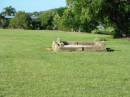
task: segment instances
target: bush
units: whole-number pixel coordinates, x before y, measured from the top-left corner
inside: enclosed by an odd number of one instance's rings
[[[48,11],[43,13],[39,16],[39,19],[41,23],[41,28],[44,29],[52,30],[53,28],[53,21],[54,13],[52,11]]]
[[[31,27],[31,19],[29,15],[27,13],[23,12],[18,12],[14,18],[10,21],[10,25],[8,25],[12,28],[16,28],[25,29],[30,29]]]
[[[93,34],[100,34],[111,35],[115,35],[116,31],[114,27],[107,27],[101,30],[99,29],[95,29],[91,31]]]
[[[9,23],[8,19],[7,21],[3,16],[0,16],[0,28],[4,28],[8,27]]]

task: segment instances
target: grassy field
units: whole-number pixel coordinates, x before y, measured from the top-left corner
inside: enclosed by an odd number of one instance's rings
[[[0,30],[0,97],[130,97],[130,41],[123,39],[111,39],[110,36],[104,36],[89,34],[74,33],[64,32],[38,31],[16,30]],[[52,46],[51,45],[52,41],[59,37],[65,40],[75,40],[82,41],[93,40],[98,37],[103,37],[108,39],[107,43],[106,41],[107,46],[115,50],[114,52],[65,52],[55,53],[46,49]]]

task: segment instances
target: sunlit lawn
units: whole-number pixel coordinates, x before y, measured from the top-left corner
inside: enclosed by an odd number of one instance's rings
[[[49,31],[40,31],[18,30],[0,30],[0,97],[130,97],[130,41],[123,39],[111,39],[110,36],[98,35],[91,34],[71,33],[67,32]],[[106,46],[115,50],[114,52],[63,52],[55,53],[46,49],[51,47],[51,42],[57,38],[59,37],[64,40],[88,41],[93,40],[98,37],[103,37],[107,39]]]

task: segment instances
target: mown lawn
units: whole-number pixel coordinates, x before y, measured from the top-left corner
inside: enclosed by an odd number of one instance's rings
[[[130,97],[130,41],[123,39],[111,39],[110,36],[103,36],[90,34],[72,33],[67,32],[45,31],[40,31],[18,30],[0,30],[0,97]],[[51,45],[52,41],[58,37],[65,40],[76,40],[80,41],[93,40],[97,37],[105,37],[108,41],[106,42],[107,46],[115,50],[114,52],[65,52],[55,53],[46,49],[52,46]]]

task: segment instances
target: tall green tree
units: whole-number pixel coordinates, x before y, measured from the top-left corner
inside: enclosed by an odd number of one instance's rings
[[[7,6],[9,7],[5,7],[3,10],[2,15],[5,16],[14,16],[16,13],[15,7],[14,9],[12,6]]]
[[[52,11],[48,11],[43,13],[39,16],[39,18],[41,22],[41,28],[44,29],[52,30],[53,28],[53,22],[54,12]]]
[[[126,0],[105,0],[105,1],[102,6],[101,15],[104,17],[108,17],[111,21],[116,26],[117,30],[116,36],[127,36],[129,33],[128,29],[129,25],[128,23],[129,19],[128,21],[130,10],[129,11],[130,7],[130,1]]]
[[[58,30],[63,30],[62,27],[62,18],[61,17],[63,16],[65,8],[66,9],[68,8],[65,7],[59,7],[61,8],[57,8],[53,9],[43,12],[42,11],[39,17],[39,19],[41,23],[41,29],[46,29],[51,30],[55,29],[54,30],[60,29]]]
[[[82,30],[87,31],[91,28],[88,26],[91,22],[92,21],[97,19],[97,16],[99,12],[100,12],[103,0],[67,0],[68,8],[71,9],[76,19],[74,20],[77,20],[77,23],[81,24],[79,25],[79,29],[84,29]]]
[[[69,8],[65,10],[61,20],[62,22],[62,24],[64,29],[62,30],[75,31],[79,31],[79,22],[77,17],[76,19],[76,16],[71,9],[69,9]]]
[[[110,20],[111,25],[115,25],[114,26],[117,30],[115,31],[117,31],[116,35],[119,36],[121,36],[129,34],[128,29],[129,29],[128,20],[129,15],[130,11],[130,10],[128,10],[130,7],[130,1],[126,0],[66,0],[67,2],[68,8],[72,10],[73,13],[78,20],[79,18],[80,27],[87,31],[92,30],[93,28],[91,29],[91,25],[95,25],[91,23],[96,23],[92,21],[100,22],[98,21],[106,23],[102,20],[106,20],[106,16],[108,19],[109,22]]]

